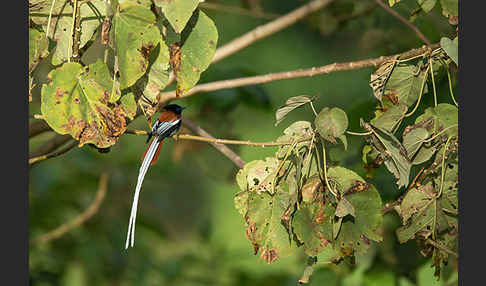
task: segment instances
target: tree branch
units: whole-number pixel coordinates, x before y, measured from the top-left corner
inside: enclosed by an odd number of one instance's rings
[[[199,4],[199,8],[200,7],[204,9],[210,9],[226,13],[238,14],[243,15],[270,20],[275,19],[281,16],[282,15],[271,13],[265,13],[258,11],[254,11],[247,9],[235,6],[226,5],[217,3],[207,2],[203,2]]]
[[[65,135],[56,134],[56,135],[42,145],[36,150],[29,154],[29,158],[37,157],[43,155],[44,155],[53,151],[67,142],[72,138],[69,134]]]
[[[210,143],[214,147],[232,161],[235,165],[241,169],[242,168],[243,168],[246,163],[246,162],[241,159],[238,155],[226,146],[222,144],[218,143]],[[200,127],[191,121],[187,119],[183,119],[182,124],[184,125],[192,131],[197,134],[201,136],[214,139],[214,137],[212,136]]]
[[[305,77],[311,77],[317,75],[343,71],[354,70],[373,66],[375,67],[383,63],[392,59],[398,55],[400,60],[423,54],[431,49],[439,47],[439,44],[434,44],[432,45],[410,50],[400,54],[389,56],[382,56],[378,58],[369,59],[351,62],[339,63],[335,63],[319,67],[315,67],[307,69],[302,69],[256,76],[211,82],[197,85],[179,97],[187,97],[199,93],[232,88],[250,85],[262,84],[274,81]],[[160,103],[166,103],[176,98],[176,92],[174,91],[160,93]]]
[[[74,141],[62,149],[58,151],[53,152],[48,154],[36,157],[30,158],[29,161],[29,165],[31,166],[40,161],[56,157],[63,154],[67,152],[73,148],[77,145],[77,141]]]
[[[392,15],[405,24],[412,29],[423,42],[428,45],[431,45],[431,42],[426,38],[424,34],[422,34],[420,30],[409,21],[380,0],[375,0],[378,5],[379,5],[385,10]]]
[[[200,141],[204,142],[221,144],[234,145],[244,145],[258,147],[283,146],[287,145],[291,145],[295,142],[257,142],[236,140],[224,139],[218,139],[213,137],[201,136],[197,136],[186,134],[177,134],[172,137],[175,140],[183,140]],[[136,135],[147,135],[148,133],[147,131],[139,130],[128,130],[124,133]],[[303,138],[305,139],[298,140],[297,143],[311,140],[311,138]],[[183,119],[183,124],[188,125],[184,123],[186,123],[187,119]]]
[[[243,35],[216,49],[216,51],[211,63],[214,63],[248,46],[261,39],[269,36],[295,23],[304,18],[308,15],[330,4],[334,0],[314,0],[301,7],[266,24],[259,26]],[[175,79],[175,75],[172,70],[169,75],[167,86],[171,84]],[[159,105],[164,102],[163,100],[159,100]]]
[[[44,234],[39,236],[32,240],[32,242],[37,243],[45,243],[58,238],[75,228],[80,226],[98,212],[99,208],[101,204],[104,199],[107,189],[108,181],[108,173],[103,173],[100,177],[98,186],[98,190],[95,198],[92,202],[84,212],[73,219],[55,229]]]
[[[80,58],[79,51],[80,42],[81,28],[81,19],[80,6],[84,3],[80,0],[75,0],[73,9],[73,22],[72,41],[73,39],[72,46],[72,56],[71,60],[74,62],[79,62]]]
[[[220,47],[217,50],[212,61],[214,63],[248,46],[257,41],[283,29],[297,22],[312,13],[330,4],[334,0],[314,0],[273,21],[258,27]]]

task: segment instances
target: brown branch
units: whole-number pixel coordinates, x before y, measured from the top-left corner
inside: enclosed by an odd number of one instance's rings
[[[283,146],[288,145],[292,145],[294,142],[257,142],[236,140],[224,139],[219,139],[211,137],[203,136],[197,136],[186,134],[175,134],[172,138],[176,140],[184,140],[199,141],[203,142],[220,144],[233,145],[244,145],[258,147]],[[136,135],[147,135],[148,133],[147,131],[139,130],[128,130],[124,133]],[[311,140],[311,138],[305,138],[297,141],[297,143]]]
[[[259,26],[245,34],[220,47],[217,50],[212,61],[214,63],[248,46],[257,41],[283,29],[297,22],[312,13],[330,4],[334,0],[314,0],[273,21],[263,25]]]
[[[428,45],[431,45],[431,43],[420,30],[409,21],[380,0],[375,0],[378,5],[379,5],[385,10],[392,15],[405,24],[414,31],[421,40]]]
[[[246,162],[241,159],[238,155],[226,146],[222,144],[218,143],[209,143],[228,158],[237,166],[241,169],[242,168],[243,168],[246,163]],[[187,119],[183,119],[182,124],[195,133],[201,136],[214,139],[214,137],[212,136],[200,127],[191,121]]]
[[[214,63],[235,53],[261,39],[269,36],[295,23],[304,18],[308,15],[330,4],[334,0],[315,0],[289,13],[284,15],[269,23],[259,26],[243,35],[216,49],[216,51],[211,63]],[[167,86],[171,84],[175,80],[175,76],[172,70],[169,75]],[[164,100],[160,100],[159,104]]]
[[[73,33],[72,38],[73,42],[72,43],[72,56],[71,60],[74,62],[79,62],[80,58],[79,51],[80,42],[81,28],[81,15],[80,6],[85,3],[84,2],[80,0],[79,1],[75,1],[75,6],[72,8],[74,9],[73,13],[75,18],[74,17]]]
[[[199,7],[205,9],[210,9],[222,12],[228,13],[237,14],[270,20],[275,19],[281,16],[281,15],[273,13],[266,13],[258,11],[254,11],[247,9],[235,6],[223,5],[223,4],[207,2],[199,3]]]
[[[43,120],[40,121],[36,121],[29,125],[29,138],[32,138],[44,132],[52,130],[47,123]]]
[[[400,60],[423,54],[431,49],[439,47],[439,44],[435,44],[430,46],[424,46],[420,48],[410,50],[400,54],[389,56],[382,56],[378,58],[369,59],[351,62],[339,63],[335,63],[319,67],[289,71],[249,77],[218,81],[197,85],[179,97],[186,97],[203,92],[207,92],[244,86],[251,85],[262,84],[274,81],[306,77],[311,77],[317,75],[343,71],[354,70],[369,67],[375,67],[398,56]],[[176,94],[175,91],[160,93],[160,103],[164,104],[176,98]]]
[[[103,173],[100,177],[98,186],[98,190],[96,194],[95,198],[85,211],[73,219],[55,229],[44,234],[39,236],[32,240],[32,242],[37,243],[45,243],[58,238],[75,228],[78,227],[88,220],[97,213],[101,204],[104,199],[107,190],[108,180],[108,173]]]
[[[72,138],[69,134],[65,135],[56,134],[56,135],[42,145],[36,150],[32,152],[29,154],[29,158],[38,157],[42,155],[44,155],[51,152],[55,150],[67,142]]]
[[[77,141],[74,141],[62,149],[48,154],[32,158],[29,158],[29,165],[31,166],[41,161],[59,156],[67,152],[73,148],[77,145]]]

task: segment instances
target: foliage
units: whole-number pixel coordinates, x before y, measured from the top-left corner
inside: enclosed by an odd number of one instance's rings
[[[252,281],[243,270],[229,279],[229,265],[235,261],[231,254],[223,260],[213,256],[221,245],[230,244],[229,236],[246,237],[248,249],[269,265],[247,267],[254,268],[279,267],[294,259],[304,271],[301,283],[324,281],[338,285],[336,273],[344,277],[339,285],[386,285],[394,280],[393,274],[371,266],[378,256],[386,264],[394,259],[386,255],[396,241],[404,247],[416,243],[418,248],[413,251],[431,259],[416,272],[417,279],[399,278],[398,285],[428,285],[436,282],[432,275],[454,282],[457,277],[447,266],[457,264],[458,238],[458,110],[453,94],[453,77],[458,66],[458,36],[453,39],[441,37],[440,47],[413,58],[395,58],[379,66],[370,76],[368,92],[375,108],[360,114],[342,109],[329,97],[291,96],[275,112],[275,130],[287,122],[287,126],[273,141],[282,143],[274,153],[255,152],[248,156],[254,159],[237,171],[236,182],[239,189],[233,197],[234,210],[226,208],[221,217],[233,211],[244,225],[244,233],[224,232],[224,224],[200,232],[225,233],[225,237],[216,248],[207,237],[188,247],[196,249],[188,257],[175,252],[164,257],[165,249],[156,245],[142,251],[147,255],[163,256],[167,264],[164,275],[178,282],[176,275],[185,271],[197,277],[198,271],[212,273],[212,263],[222,263],[221,277],[209,277],[223,284],[232,284],[235,280]],[[105,1],[31,0],[29,35],[29,102],[32,98],[31,89],[40,84],[40,112],[51,129],[58,134],[69,134],[81,145],[88,144],[101,149],[120,145],[128,125],[142,112],[148,120],[156,112],[162,93],[174,79],[177,97],[183,95],[204,77],[215,53],[220,34],[210,14],[202,11],[198,1],[127,0]],[[201,96],[200,101],[187,101],[203,106],[202,118],[214,116],[211,111],[235,110],[239,102],[253,97],[263,102],[250,102],[246,106],[268,105],[268,94],[252,86]],[[62,269],[63,283],[88,281],[86,268],[78,259],[60,267],[66,257],[52,262],[49,248],[33,248],[32,268],[42,277],[43,269]],[[389,7],[400,8],[411,2],[426,13],[436,10],[450,20],[458,15],[458,0],[388,0]],[[343,1],[317,17],[333,20],[329,34],[344,28],[337,18],[348,3]],[[146,223],[142,235],[163,245],[160,229]],[[198,192],[209,176],[184,177],[179,185],[188,184]],[[175,154],[194,152],[199,146],[180,143],[173,148]],[[100,47],[104,50],[92,62],[84,64],[82,56]],[[97,167],[85,165],[89,160],[78,158],[76,162],[88,173],[98,173]],[[393,210],[400,218],[399,225],[389,225],[386,214]],[[33,77],[42,61],[50,65],[49,72]],[[108,242],[97,247],[109,258]],[[253,119],[245,114],[234,121],[245,122]],[[119,228],[107,229],[114,241]],[[129,159],[130,170],[134,173],[137,162]],[[213,124],[234,124],[211,118]],[[211,163],[206,166],[214,174],[213,158],[209,156]],[[382,183],[387,177],[397,185]],[[447,79],[446,89],[437,87]],[[236,253],[250,260],[248,253]],[[110,210],[119,216],[120,208]],[[434,273],[429,273],[430,263],[434,266]],[[229,127],[225,135],[234,136]],[[284,278],[272,277],[281,283]],[[232,264],[237,269],[244,264]],[[329,265],[338,270],[330,272]],[[359,132],[350,131],[361,126]],[[123,182],[121,170],[118,179]]]

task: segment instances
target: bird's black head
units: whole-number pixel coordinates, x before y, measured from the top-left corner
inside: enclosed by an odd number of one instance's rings
[[[180,115],[183,109],[187,108],[186,107],[182,107],[176,104],[170,104],[166,106],[163,109],[174,112],[176,114]]]

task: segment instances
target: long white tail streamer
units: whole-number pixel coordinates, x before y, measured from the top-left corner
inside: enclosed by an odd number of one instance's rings
[[[155,154],[157,149],[161,142],[157,139],[160,139],[156,137],[152,142],[145,156],[139,171],[139,174],[133,201],[132,206],[130,218],[128,228],[126,243],[125,249],[129,248],[129,241],[131,241],[130,245],[132,248],[134,244],[135,225],[139,196],[144,177],[146,173]]]

